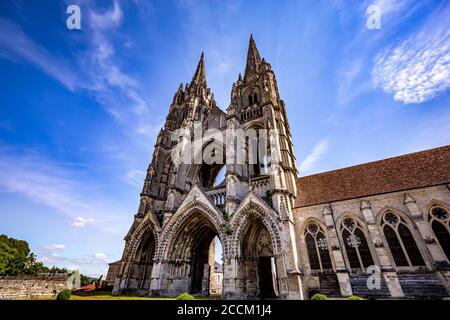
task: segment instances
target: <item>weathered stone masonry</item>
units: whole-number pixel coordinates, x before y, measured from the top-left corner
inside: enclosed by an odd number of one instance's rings
[[[59,292],[67,287],[67,275],[62,277],[31,277],[27,278],[5,277],[0,277],[0,300],[10,300],[41,297],[54,297]]]

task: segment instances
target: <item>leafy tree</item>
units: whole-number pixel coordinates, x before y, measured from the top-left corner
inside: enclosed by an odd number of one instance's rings
[[[30,250],[27,242],[25,241],[7,237],[6,235],[0,235],[0,275],[9,275],[16,276],[21,275],[26,273],[25,270],[26,270],[30,260]],[[35,257],[33,254],[33,260]]]
[[[37,256],[31,252],[28,243],[23,240],[18,240],[4,235],[0,235],[0,276],[13,276],[36,275],[40,273],[67,273],[67,269],[54,266],[51,268],[46,267],[42,262],[37,261]]]
[[[82,287],[91,284],[91,282],[90,278],[85,275],[81,274],[80,275],[80,284]]]

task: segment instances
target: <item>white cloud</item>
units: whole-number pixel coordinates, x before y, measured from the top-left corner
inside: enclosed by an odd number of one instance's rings
[[[57,80],[71,92],[80,89],[85,90],[92,94],[99,103],[122,125],[126,128],[126,132],[131,132],[143,135],[150,135],[148,130],[136,130],[151,122],[150,108],[148,102],[140,93],[139,82],[134,76],[129,74],[123,70],[114,45],[115,35],[120,33],[120,29],[123,19],[123,14],[118,1],[114,1],[112,7],[106,10],[97,8],[95,3],[91,1],[84,1],[83,16],[83,32],[79,39],[84,39],[87,49],[83,51],[76,51],[76,56],[71,60],[63,58],[51,52],[46,48],[29,37],[20,26],[4,18],[0,18],[0,29],[4,31],[0,33],[0,55],[14,62],[26,61]],[[121,41],[127,36],[120,34]],[[140,5],[138,0],[135,5]]]
[[[411,0],[368,0],[365,4],[365,8],[366,8],[370,5],[374,5],[379,7],[381,12],[381,16],[383,17],[402,11],[407,5],[411,5]]]
[[[340,70],[340,83],[338,88],[337,97],[337,102],[340,106],[348,103],[358,96],[374,88],[370,82],[366,80],[359,81],[361,78],[362,69],[364,64],[362,59],[355,59],[350,63],[346,64],[346,66]]]
[[[94,224],[95,220],[92,218],[85,218],[80,216],[78,217],[77,217],[71,221],[71,225],[76,228],[81,228],[85,227],[85,226],[90,224]]]
[[[434,16],[433,19],[417,32],[390,47],[386,48],[376,56],[373,71],[373,81],[376,86],[393,95],[394,100],[407,104],[412,103],[420,103],[430,100],[443,93],[450,87],[450,31],[447,24],[443,22],[439,16]]]
[[[54,250],[62,250],[66,249],[66,246],[62,244],[51,244],[53,245],[46,246],[45,249],[53,251]]]
[[[60,267],[65,267],[69,270],[79,270],[84,273],[89,269],[98,271],[99,272],[97,276],[102,273],[107,268],[108,264],[114,261],[106,254],[102,252],[98,252],[93,255],[84,255],[81,257],[70,257],[54,253],[53,253],[48,256],[44,256],[37,259],[47,265],[56,265]]]
[[[95,256],[97,259],[101,260],[105,260],[109,257],[107,255],[101,252],[97,253],[96,252]]]
[[[102,14],[91,11],[90,14],[91,23],[92,23],[94,27],[99,28],[108,28],[118,26],[121,22],[123,17],[123,13],[120,7],[116,1],[114,1],[112,10],[104,12]]]
[[[311,153],[307,155],[305,159],[301,162],[299,169],[300,173],[303,173],[308,171],[312,169],[314,166],[328,150],[329,146],[329,143],[327,138],[325,138],[315,145]]]
[[[97,222],[96,226],[105,232],[122,233],[122,229],[125,218],[124,214],[125,208],[121,208],[116,204],[111,203],[111,199],[105,199],[98,191],[96,187],[87,180],[81,179],[78,170],[76,175],[70,170],[59,164],[52,161],[35,150],[30,149],[24,152],[20,152],[15,149],[0,146],[0,190],[19,194],[36,203],[42,204],[69,218],[73,227],[80,227]]]

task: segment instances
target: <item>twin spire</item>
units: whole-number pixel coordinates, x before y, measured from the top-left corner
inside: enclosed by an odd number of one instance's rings
[[[191,86],[195,84],[196,85],[203,84],[201,83],[206,83],[206,77],[204,61],[204,52],[202,52],[201,55],[198,65],[192,80],[191,82]]]
[[[244,79],[247,79],[248,76],[256,72],[257,72],[258,69],[261,62],[261,58],[252,35],[251,33],[249,43],[246,66],[245,70]]]
[[[256,73],[262,60],[257,48],[252,34],[251,34],[249,42],[246,65],[244,76],[244,79],[247,79],[251,74]],[[204,52],[202,52],[194,75],[191,82],[190,87],[202,85],[206,85],[206,77],[204,57]]]

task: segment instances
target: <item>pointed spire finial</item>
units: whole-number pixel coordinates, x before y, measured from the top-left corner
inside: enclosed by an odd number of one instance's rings
[[[191,85],[198,84],[200,84],[206,82],[206,78],[204,62],[204,52],[202,51],[200,59],[198,65],[191,83]]]
[[[244,77],[245,78],[251,74],[257,72],[257,67],[258,69],[260,62],[261,64],[261,58],[255,43],[253,36],[251,33],[250,37],[248,50],[246,66]]]

